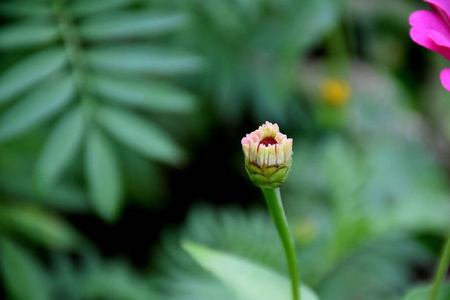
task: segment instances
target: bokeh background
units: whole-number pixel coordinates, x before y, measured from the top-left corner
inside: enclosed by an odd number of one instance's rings
[[[414,10],[429,9],[425,2],[413,0],[95,0],[3,0],[0,9],[0,298],[20,300],[87,299],[241,300],[245,299],[201,266],[182,247],[183,240],[193,242],[245,260],[287,277],[285,258],[261,192],[250,183],[245,172],[240,139],[266,121],[278,123],[283,133],[294,139],[293,167],[282,193],[287,216],[294,235],[302,279],[324,300],[359,300],[402,299],[416,287],[431,282],[440,251],[450,227],[450,94],[440,85],[439,70],[449,62],[410,41],[408,17]],[[248,289],[258,289],[258,280],[236,271],[235,277],[247,283]],[[450,300],[449,287],[441,297]]]

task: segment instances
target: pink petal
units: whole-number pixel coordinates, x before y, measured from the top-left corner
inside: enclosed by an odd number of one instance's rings
[[[424,1],[428,2],[433,10],[434,11],[442,17],[444,21],[448,24],[450,24],[450,2],[446,0],[426,0]]]
[[[416,28],[412,28],[410,31],[410,35],[413,41],[414,41],[420,45],[438,53],[442,55],[447,59],[450,60],[450,48],[443,46],[437,45],[435,41],[431,38],[428,35],[428,34]]]
[[[450,48],[450,36],[445,36],[440,32],[434,30],[430,30],[428,34],[429,38],[433,40],[437,45],[445,47]]]
[[[250,145],[251,143],[251,142],[248,138],[244,137],[243,139],[242,137],[241,144],[244,145]]]
[[[450,60],[450,27],[435,13],[428,11],[418,11],[411,14],[409,21],[413,27],[410,32],[411,39],[417,43],[431,50],[439,53],[445,57],[445,58]]]
[[[450,69],[448,68],[441,71],[440,76],[442,84],[446,90],[450,91]]]
[[[409,22],[412,27],[416,27],[425,30],[434,30],[440,32],[446,36],[450,36],[450,28],[448,24],[439,16],[435,13],[430,11],[423,10],[421,11],[417,11],[411,14],[410,19],[409,17]]]

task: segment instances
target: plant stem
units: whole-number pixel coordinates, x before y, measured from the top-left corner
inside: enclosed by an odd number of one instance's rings
[[[67,5],[65,0],[53,0],[53,12],[56,17],[58,29],[63,42],[64,48],[70,65],[71,73],[75,82],[78,94],[79,94],[85,117],[86,121],[90,119],[95,102],[90,92],[89,93],[87,74],[87,68],[83,54],[82,43],[80,35],[76,28],[74,19],[66,7]]]
[[[433,286],[430,296],[429,300],[436,300],[439,292],[440,287],[445,277],[447,271],[449,267],[450,259],[450,236],[449,236],[441,256],[438,268],[434,279]]]
[[[262,190],[267,203],[271,214],[280,237],[283,245],[287,260],[290,275],[291,279],[292,288],[293,300],[300,300],[300,295],[299,291],[300,279],[294,243],[293,238],[288,225],[281,200],[280,189],[278,188],[273,189],[269,188],[263,188]]]

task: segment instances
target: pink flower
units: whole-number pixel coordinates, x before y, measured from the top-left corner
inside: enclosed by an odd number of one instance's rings
[[[277,124],[267,122],[248,135],[241,140],[242,147],[245,157],[245,164],[247,172],[254,184],[263,188],[275,188],[280,186],[287,178],[292,162],[292,139],[281,133]]]
[[[410,17],[409,22],[412,27],[410,31],[410,36],[416,43],[440,54],[450,61],[450,0],[425,0],[431,7],[433,11],[429,11],[423,10],[414,12]],[[450,68],[442,70],[440,75],[443,86],[450,91]]]

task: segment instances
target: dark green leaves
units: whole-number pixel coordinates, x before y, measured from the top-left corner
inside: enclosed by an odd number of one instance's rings
[[[118,214],[122,198],[122,189],[118,163],[111,145],[105,136],[99,130],[91,130],[88,136],[86,146],[86,174],[88,181],[90,193],[94,208],[100,216],[107,220],[113,220]]]
[[[138,37],[168,33],[180,28],[187,24],[187,17],[183,14],[164,13],[152,11],[140,11],[138,12],[124,12],[105,15],[87,19],[81,25],[80,29],[82,37],[88,40],[93,40],[97,41],[101,40],[116,39],[134,37]]]
[[[49,49],[43,50],[27,58],[14,66],[5,72],[0,77],[0,103],[5,101],[18,94],[43,78],[62,67],[66,61],[64,55],[63,48],[51,48]]]
[[[30,92],[27,96],[0,116],[0,142],[13,137],[29,129],[34,125],[44,120],[54,114],[60,109],[73,97],[75,91],[73,79],[67,76],[64,76],[57,79],[56,82],[48,81],[32,90]]]
[[[76,107],[64,115],[58,123],[53,128],[41,154],[37,167],[37,176],[43,186],[49,186],[56,182],[64,169],[72,159],[82,140],[82,134],[84,126],[84,122],[82,112],[80,107]]]
[[[78,0],[80,1],[75,1],[71,3],[70,8],[69,8],[72,13],[77,16],[82,16],[105,11],[110,10],[116,8],[125,6],[136,1],[134,0],[110,0],[106,1],[102,0]]]
[[[128,45],[130,46],[110,47],[98,47],[91,50],[88,55],[88,59],[92,67],[99,70],[115,72],[146,73],[161,75],[176,75],[190,73],[200,71],[204,66],[204,61],[197,55],[184,51],[176,49],[169,49],[153,47],[148,47],[137,45]]]
[[[44,2],[40,1],[8,1],[10,2],[3,1],[0,5],[0,14],[17,17],[38,17],[49,16],[51,13],[51,7]]]
[[[146,80],[122,78],[118,78],[107,76],[97,76],[92,78],[93,87],[99,95],[109,100],[134,107],[141,108],[151,111],[170,113],[192,113],[196,107],[196,103],[194,97],[185,91],[175,86],[160,82]]]
[[[67,250],[76,248],[80,240],[80,236],[70,225],[50,211],[34,205],[19,204],[4,204],[0,203],[0,226],[3,231],[12,234],[25,238],[34,243],[56,250]]]
[[[18,52],[5,61],[5,65],[13,64],[0,74],[0,143],[12,140],[56,116],[58,120],[48,123],[50,129],[39,158],[34,172],[25,172],[25,178],[30,173],[35,173],[34,181],[27,177],[26,183],[18,182],[10,176],[3,179],[19,190],[44,198],[52,203],[59,203],[61,187],[70,186],[77,190],[76,184],[86,182],[95,211],[105,219],[112,220],[117,216],[123,199],[118,160],[108,136],[103,134],[98,125],[123,144],[149,158],[178,166],[186,159],[185,154],[167,133],[145,118],[145,114],[127,112],[131,108],[153,113],[191,113],[197,108],[195,96],[169,82],[168,75],[185,75],[202,70],[204,63],[201,58],[191,52],[176,48],[159,45],[162,40],[155,42],[147,38],[174,32],[184,27],[188,21],[186,13],[149,9],[144,4],[134,5],[136,0],[86,0],[63,2],[53,5],[47,1],[24,1],[10,1],[0,4],[0,14],[17,18],[10,23],[8,18],[0,31],[0,48],[7,51],[24,49],[31,54],[24,59],[16,61],[22,54]],[[72,160],[82,156],[85,160],[86,181],[79,177],[79,170],[72,170]],[[133,44],[124,45],[123,40],[133,39]],[[63,176],[69,169],[73,176]],[[69,180],[82,179],[76,183],[64,181]],[[115,108],[108,107],[115,104],[124,104]],[[149,75],[158,76],[158,80],[151,79]],[[108,106],[99,105],[101,101],[106,102]],[[82,154],[77,152],[80,148],[86,151]],[[68,110],[69,102],[74,102]]]
[[[184,152],[180,150],[179,146],[160,128],[137,115],[117,109],[108,108],[104,107],[98,111],[98,118],[100,123],[115,137],[121,142],[148,157],[174,165],[178,165],[184,161],[186,157]]]
[[[0,49],[5,49],[22,48],[31,46],[35,46],[43,44],[50,42],[54,40],[58,37],[58,30],[56,25],[48,21],[30,21],[32,22],[27,21],[27,22],[16,23],[16,24],[7,26],[0,29]]]
[[[31,253],[11,240],[4,237],[0,238],[0,263],[2,279],[2,284],[12,299],[24,300],[27,299],[44,300],[49,299],[48,289],[49,279],[43,271],[42,267]]]

